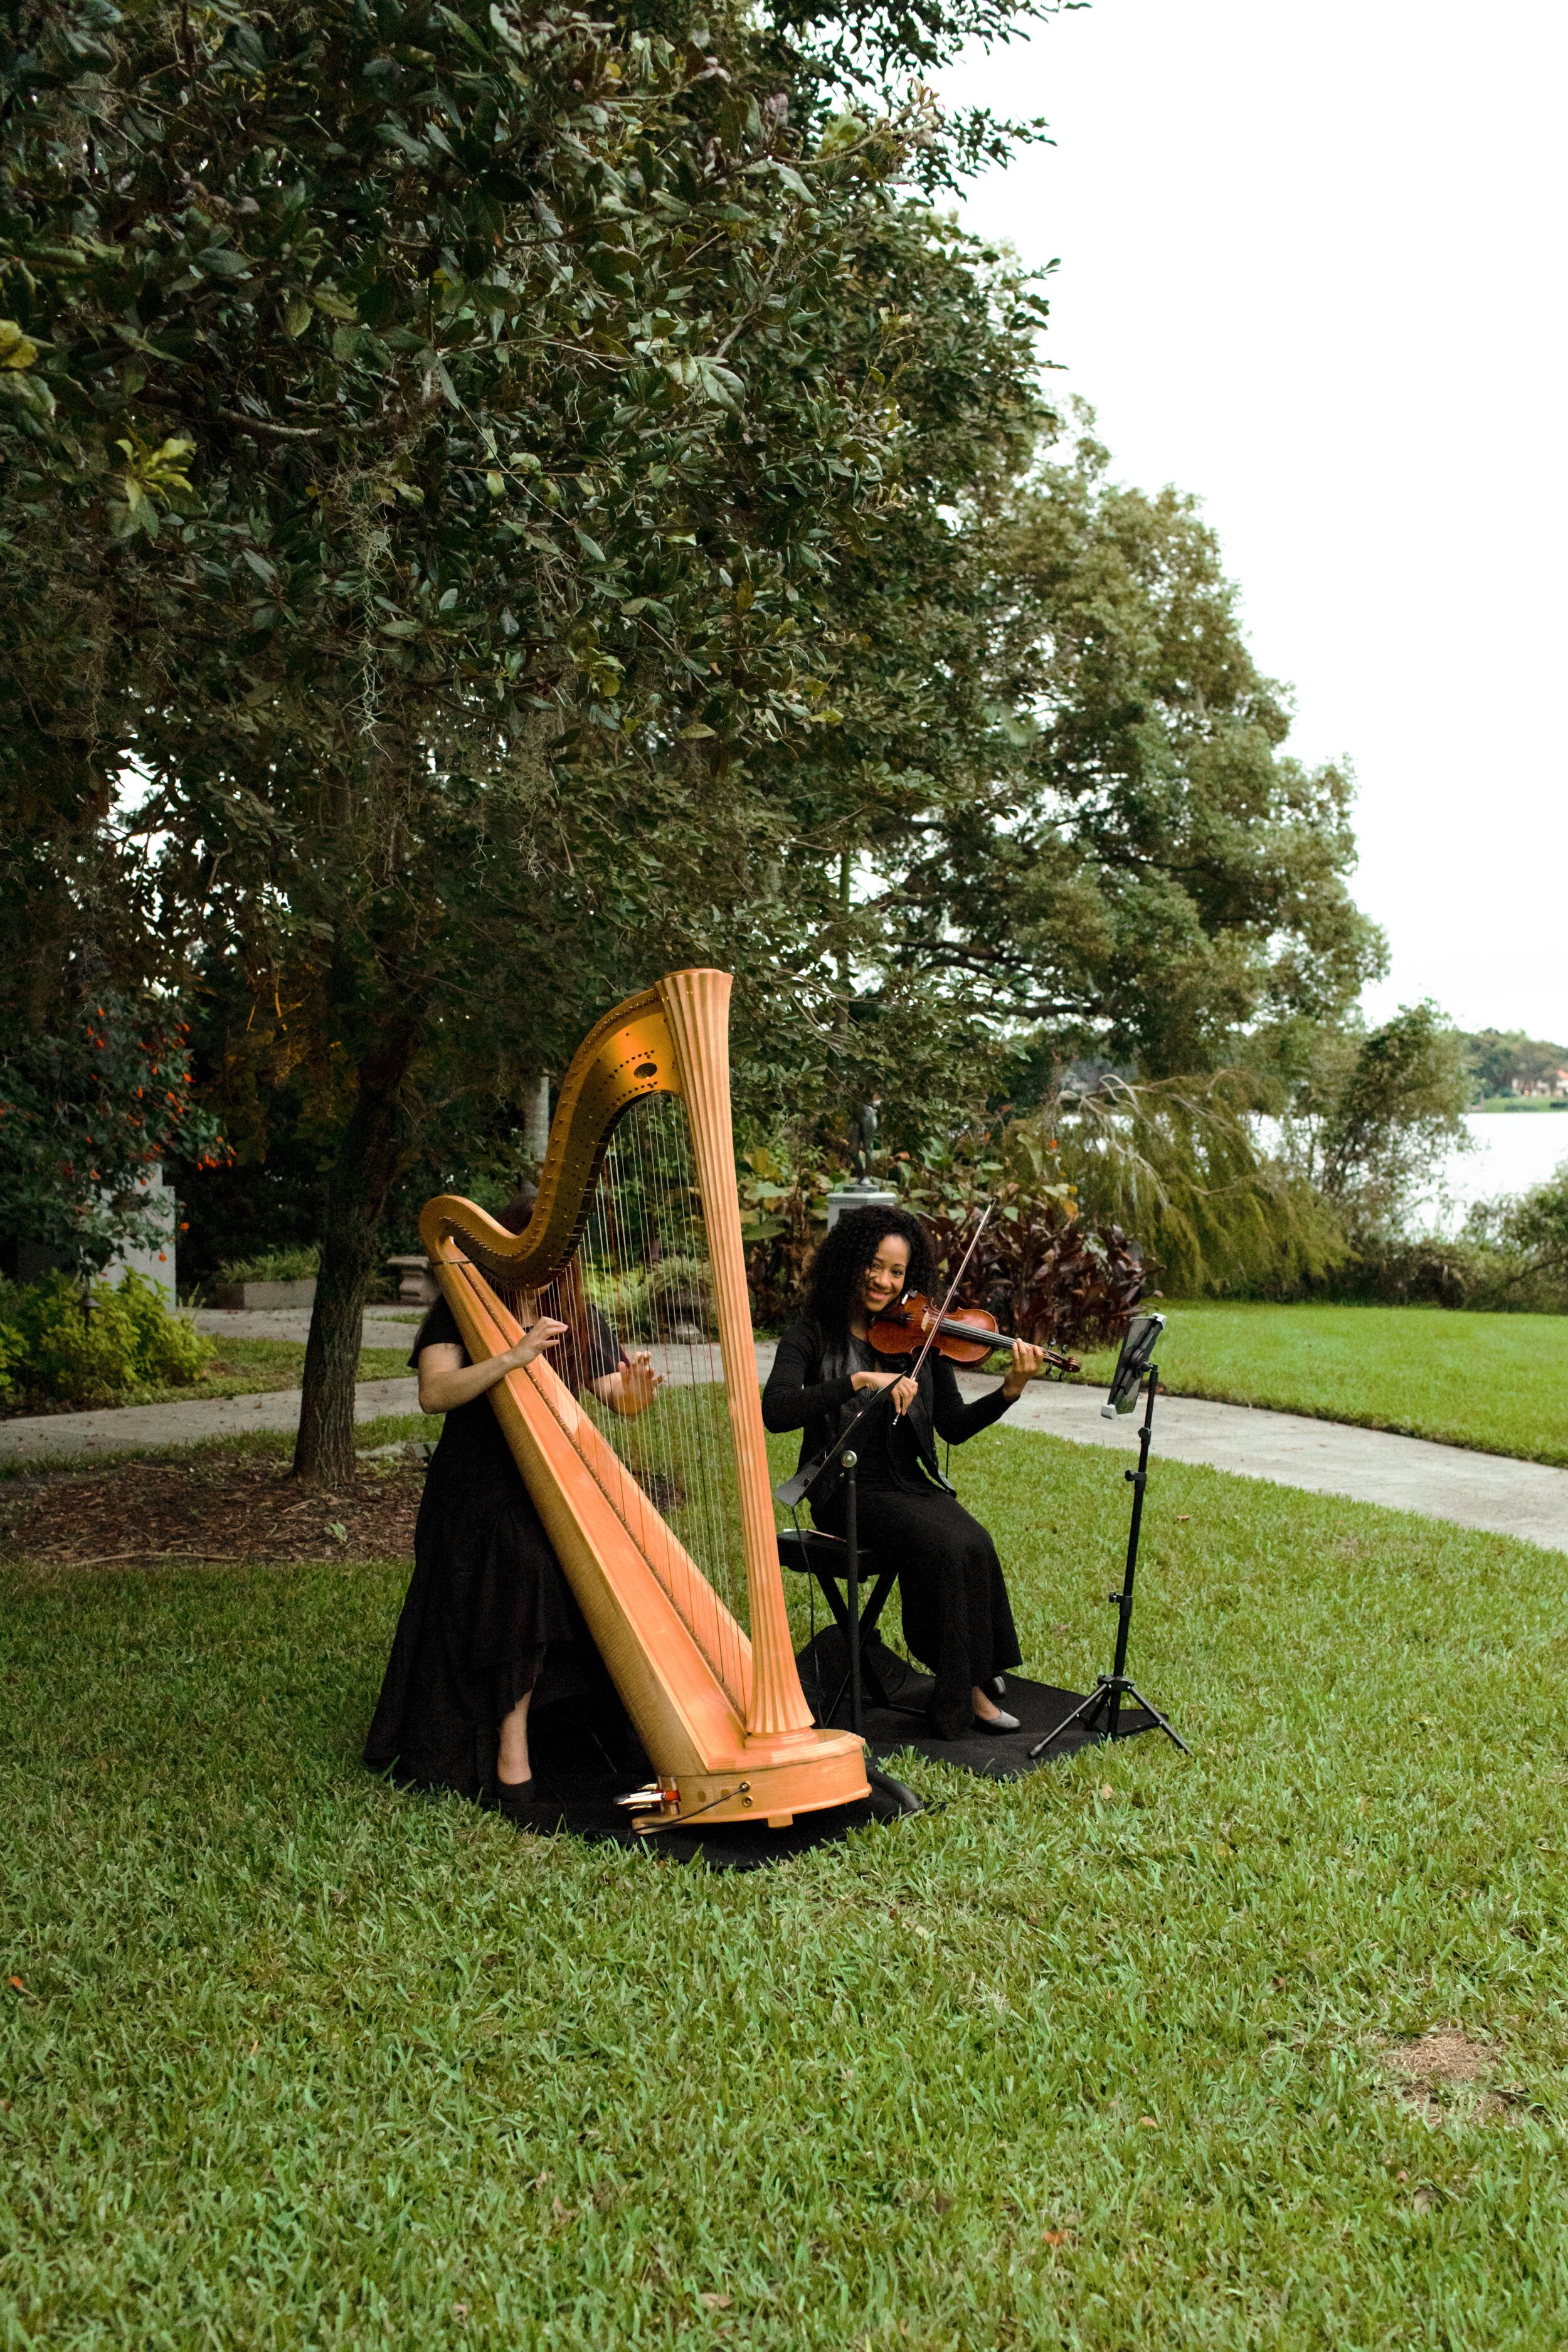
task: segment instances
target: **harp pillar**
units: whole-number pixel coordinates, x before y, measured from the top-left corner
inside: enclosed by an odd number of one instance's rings
[[[778,1565],[778,1550],[747,1288],[730,1118],[728,1015],[732,977],[718,970],[691,970],[660,980],[657,990],[676,1046],[707,1223],[719,1333],[736,1465],[751,1622],[752,1678],[746,1724],[747,1738],[814,1738],[813,1717],[798,1679]]]

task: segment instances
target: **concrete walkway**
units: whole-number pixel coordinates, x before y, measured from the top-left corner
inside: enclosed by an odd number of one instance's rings
[[[1568,1552],[1568,1470],[1287,1413],[1162,1394],[1156,1408],[1155,1454],[1297,1487],[1393,1507]],[[250,1430],[292,1430],[299,1421],[300,1392],[286,1391],[261,1395],[0,1421],[0,1459],[41,1462],[228,1437]],[[1136,1454],[1136,1416],[1109,1422],[1100,1417],[1101,1390],[1037,1381],[1008,1414],[1005,1424]],[[416,1381],[411,1377],[358,1384],[356,1420],[416,1412]],[[657,1349],[659,1367],[676,1384],[714,1377],[717,1350]],[[219,1328],[266,1321],[267,1332],[237,1336],[295,1336],[271,1327],[299,1318],[226,1315]],[[407,1328],[367,1317],[366,1340],[392,1346]],[[765,1380],[774,1353],[770,1342],[757,1343],[758,1374]],[[994,1381],[961,1374],[966,1393],[989,1394]]]
[[[0,1421],[0,1461],[47,1461],[52,1456],[79,1457],[199,1442],[260,1430],[292,1430],[298,1426],[301,1392],[292,1390],[230,1399],[209,1399]],[[403,1379],[359,1383],[356,1391],[355,1420],[362,1422],[390,1414],[406,1414],[417,1412],[417,1382],[412,1375]]]
[[[1319,1493],[1340,1495],[1568,1551],[1568,1470],[1296,1414],[1162,1394],[1156,1402],[1152,1454]],[[1103,1390],[1037,1381],[1008,1414],[1004,1426],[1043,1431],[1078,1443],[1110,1446],[1136,1458],[1139,1415],[1108,1421],[1100,1417]],[[963,1381],[966,1391],[982,1394],[990,1383]]]

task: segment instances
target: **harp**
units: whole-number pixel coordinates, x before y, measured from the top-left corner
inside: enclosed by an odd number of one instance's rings
[[[507,1440],[591,1632],[656,1771],[658,1786],[641,1793],[639,1830],[659,1830],[693,1818],[788,1824],[795,1815],[857,1801],[869,1793],[861,1740],[816,1726],[795,1668],[779,1561],[743,1258],[729,1102],[729,973],[699,969],[674,973],[605,1016],[584,1041],[563,1081],[531,1220],[516,1236],[467,1199],[445,1194],[427,1202],[419,1223],[424,1247],[476,1363],[516,1343],[526,1300],[574,1328],[560,1370],[545,1356],[509,1373],[489,1393]],[[646,1412],[624,1421],[601,1400],[608,1334],[625,1349],[647,1348],[666,1382]]]

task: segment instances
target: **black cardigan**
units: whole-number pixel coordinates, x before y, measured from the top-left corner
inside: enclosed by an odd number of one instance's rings
[[[823,1378],[826,1339],[814,1321],[802,1318],[782,1336],[762,1400],[764,1426],[774,1434],[803,1427],[802,1466],[826,1454],[839,1435],[841,1409],[857,1396],[851,1377]],[[922,1465],[940,1485],[946,1486],[938,1466],[934,1438],[959,1444],[998,1420],[1013,1402],[999,1389],[985,1398],[966,1402],[960,1392],[952,1362],[933,1351],[921,1370],[918,1401],[908,1415]],[[829,1499],[840,1481],[832,1469],[813,1491],[812,1501],[817,1505]]]

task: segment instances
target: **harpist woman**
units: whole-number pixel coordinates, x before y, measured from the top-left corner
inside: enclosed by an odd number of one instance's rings
[[[629,1418],[647,1409],[660,1383],[646,1354],[626,1360],[606,1324],[571,1283],[564,1322],[522,1307],[523,1337],[510,1352],[472,1364],[444,1298],[425,1317],[408,1361],[418,1371],[420,1410],[446,1417],[431,1462],[415,1534],[415,1567],[365,1750],[365,1763],[408,1785],[447,1790],[480,1800],[527,1823],[534,1797],[528,1738],[529,1709],[562,1700],[616,1714],[619,1705],[496,1417],[489,1394],[506,1374],[545,1353],[569,1388],[591,1391],[612,1410]],[[501,1212],[499,1222],[521,1233],[532,1209],[526,1192]]]
[[[1039,1349],[1020,1346],[997,1392],[973,1402],[963,1401],[951,1363],[932,1353],[915,1381],[890,1370],[868,1344],[869,1321],[909,1291],[929,1291],[933,1275],[930,1248],[918,1220],[899,1210],[868,1207],[846,1213],[826,1235],[813,1266],[806,1316],[782,1337],[763,1401],[763,1420],[771,1432],[803,1428],[802,1466],[826,1454],[871,1391],[892,1391],[858,1423],[855,1440],[859,1538],[885,1562],[898,1562],[904,1631],[909,1648],[936,1678],[930,1715],[939,1735],[954,1739],[976,1727],[998,1733],[1017,1729],[1017,1719],[996,1705],[989,1685],[1021,1659],[1005,1586],[992,1537],[956,1500],[938,1472],[935,1438],[959,1444],[999,1418],[1045,1360]],[[826,1532],[843,1534],[842,1474],[833,1465],[810,1492],[814,1519]]]

